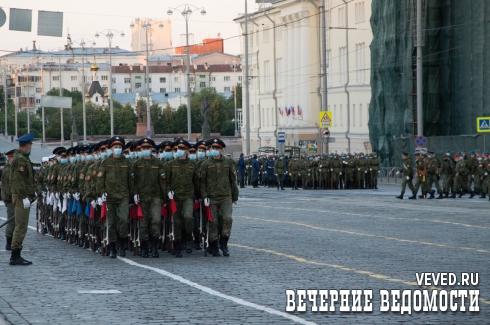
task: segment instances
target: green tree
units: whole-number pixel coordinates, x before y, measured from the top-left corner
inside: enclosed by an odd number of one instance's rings
[[[133,109],[129,103],[122,107],[119,103],[118,107],[114,106],[114,134],[135,134],[136,130],[137,117]]]
[[[174,117],[175,113],[170,106],[170,105],[167,104],[166,108],[163,110],[162,115],[162,121],[163,129],[162,133],[166,133],[167,134],[171,133],[175,133],[176,127],[175,129]]]

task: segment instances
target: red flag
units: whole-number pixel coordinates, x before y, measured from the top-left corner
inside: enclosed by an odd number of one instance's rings
[[[137,217],[137,210],[136,205],[131,205],[130,210],[130,218],[132,219],[136,219]]]
[[[103,202],[101,209],[102,209],[101,212],[101,221],[104,221],[106,217],[107,207],[106,202]]]
[[[208,222],[213,222],[213,220],[210,208],[209,206],[204,206],[205,214],[207,218],[210,221]]]
[[[143,220],[143,215],[142,211],[141,206],[139,203],[137,206],[137,216],[140,222],[141,221]]]
[[[161,212],[161,216],[165,217],[163,218],[168,218],[168,216],[167,205],[162,205]]]
[[[201,204],[197,201],[194,201],[193,208],[195,210],[199,209],[200,205]]]
[[[173,215],[177,210],[177,209],[174,199],[171,199],[170,202],[170,207],[171,215]]]

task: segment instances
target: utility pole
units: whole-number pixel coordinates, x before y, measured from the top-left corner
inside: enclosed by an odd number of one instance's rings
[[[248,11],[247,0],[245,0],[245,89],[246,87],[245,94],[245,101],[246,123],[246,141],[245,154],[250,154],[250,120],[249,97],[249,69],[248,46]]]
[[[418,136],[423,136],[423,128],[424,124],[423,117],[423,54],[422,45],[423,45],[422,38],[422,0],[417,0],[416,16],[417,40],[417,71],[416,76],[417,82],[417,132]]]
[[[326,33],[326,7],[325,0],[322,0],[321,19],[322,17],[322,69],[323,67],[322,76],[323,89],[322,100],[322,104],[321,111],[328,111],[327,90],[328,92],[327,85],[327,56]],[[326,153],[328,153],[328,138],[325,140],[327,141],[326,146],[324,142],[323,146],[322,151],[325,152],[325,147],[326,147]]]

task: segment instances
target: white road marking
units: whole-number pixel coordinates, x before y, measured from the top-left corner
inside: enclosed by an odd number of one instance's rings
[[[126,258],[118,257],[118,259],[128,264],[150,270],[162,275],[170,278],[214,296],[229,300],[237,304],[252,308],[263,311],[270,314],[280,316],[285,318],[296,323],[308,325],[312,325],[316,324],[316,323],[305,320],[299,317],[264,306],[253,303],[233,296],[227,295],[215,290],[210,288],[191,281],[184,278],[180,276],[158,268],[152,267],[138,263]]]
[[[0,201],[0,206],[5,206],[5,203],[2,201]]]
[[[36,228],[32,226],[28,226],[29,229],[36,231]],[[0,217],[0,219],[5,220],[6,222],[7,218],[1,217]]]
[[[77,292],[81,294],[115,294],[122,293],[118,290],[112,289],[110,290],[78,290]]]

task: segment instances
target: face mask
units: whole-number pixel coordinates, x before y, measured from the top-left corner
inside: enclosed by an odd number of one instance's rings
[[[60,160],[61,164],[66,164],[68,161],[68,159],[64,158],[66,159],[61,158]]]
[[[180,157],[180,158],[185,156],[185,152],[182,150],[177,150],[177,156]]]
[[[152,153],[152,156],[156,158],[157,156],[157,154],[156,153]]]
[[[86,161],[85,160],[85,156],[80,156],[81,163],[82,162]]]
[[[104,152],[100,154],[100,158],[105,159],[107,157],[108,153],[106,152]]]
[[[199,159],[204,159],[206,154],[203,152],[198,152],[197,155]]]
[[[164,152],[163,155],[165,159],[171,159],[172,157],[172,152]]]
[[[94,158],[96,161],[100,159],[100,155],[98,155],[94,154]]]
[[[214,157],[216,157],[220,155],[219,151],[217,150],[211,150],[211,155]]]
[[[76,154],[76,159],[79,160],[80,160],[80,155],[78,154]]]
[[[206,151],[206,155],[207,157],[211,157],[212,156],[211,151]]]
[[[163,159],[164,158],[164,154],[163,153],[159,153],[158,157],[159,159]]]
[[[190,154],[189,157],[190,160],[196,160],[197,158],[196,154]]]
[[[310,161],[314,160],[312,159],[314,158],[309,158]]]
[[[91,155],[87,155],[86,160],[89,162],[93,161],[93,156]]]
[[[135,153],[135,158],[139,159],[142,158],[142,152],[140,151]]]
[[[145,150],[141,151],[141,157],[147,157],[151,156],[151,150]]]
[[[176,159],[178,158],[178,153],[176,152],[173,153],[173,158]]]
[[[135,158],[134,157],[134,153],[132,152],[131,151],[127,157],[131,159]]]
[[[107,155],[112,155],[113,151],[110,149],[109,149],[105,152],[107,152]]]
[[[59,157],[56,158],[58,162],[61,162],[61,158]]]
[[[70,163],[74,164],[76,161],[77,160],[76,157],[70,157]]]
[[[114,149],[114,155],[118,156],[122,154],[122,149],[120,148],[116,148],[118,149]]]

